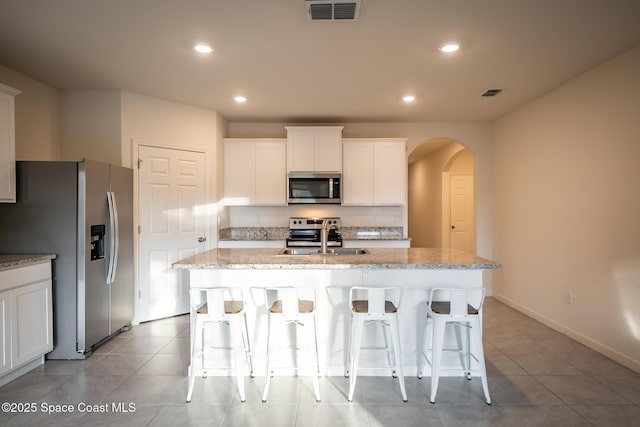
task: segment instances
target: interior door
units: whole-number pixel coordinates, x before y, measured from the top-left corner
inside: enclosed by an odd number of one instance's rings
[[[451,175],[450,180],[451,185],[450,187],[451,195],[450,199],[451,231],[451,248],[458,249],[475,254],[474,200],[473,175]]]
[[[188,272],[184,270],[173,270],[170,265],[179,260],[196,254],[206,249],[205,178],[205,161],[203,153],[198,152],[140,145],[138,151],[139,165],[138,186],[139,226],[139,321],[146,321],[185,313],[189,312],[189,291]]]

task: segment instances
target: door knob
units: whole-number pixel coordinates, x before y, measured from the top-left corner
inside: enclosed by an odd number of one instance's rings
[[[201,236],[201,237],[198,238],[198,242],[200,242],[201,243],[206,241],[206,237]]]
[[[453,225],[452,224],[451,229],[455,229],[455,226]]]

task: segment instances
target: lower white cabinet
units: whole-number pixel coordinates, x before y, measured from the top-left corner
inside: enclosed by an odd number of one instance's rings
[[[26,366],[33,367],[43,363],[43,355],[53,350],[53,332],[51,260],[31,265],[0,270],[0,385],[12,380],[16,377],[9,375]]]

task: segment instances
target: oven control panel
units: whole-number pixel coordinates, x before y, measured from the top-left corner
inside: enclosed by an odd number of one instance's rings
[[[339,217],[315,218],[295,217],[291,217],[289,221],[289,229],[322,229],[323,221],[326,220],[332,225],[341,226],[340,219]]]

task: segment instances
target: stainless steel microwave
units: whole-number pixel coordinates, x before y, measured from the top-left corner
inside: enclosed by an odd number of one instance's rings
[[[288,174],[288,204],[341,204],[341,174],[337,173],[294,172]]]

